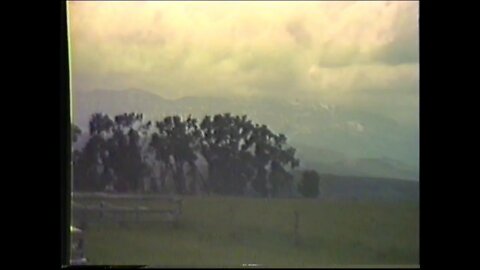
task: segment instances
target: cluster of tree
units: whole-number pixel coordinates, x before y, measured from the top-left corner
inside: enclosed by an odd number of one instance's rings
[[[275,196],[281,190],[293,184],[293,178],[289,171],[299,165],[299,161],[295,156],[295,149],[287,145],[286,135],[273,133],[267,126],[254,123],[245,116],[233,116],[228,113],[211,116],[205,116],[201,122],[190,116],[183,120],[180,116],[169,116],[158,122],[144,121],[143,115],[134,113],[117,115],[113,119],[105,114],[96,113],[92,115],[89,124],[89,133],[88,140],[81,151],[76,150],[73,154],[73,188],[77,190],[104,190],[109,186],[120,192],[141,190],[145,178],[153,178],[152,173],[155,166],[161,166],[158,186],[151,180],[153,190],[161,191],[165,189],[166,174],[170,174],[173,180],[175,192],[179,194],[196,193],[199,186],[202,192],[232,195],[243,195],[247,187],[251,187],[262,196]],[[198,170],[196,161],[200,156],[208,163],[208,177],[204,177]],[[76,141],[82,132],[77,126],[72,125],[72,141]],[[188,175],[193,181],[185,181]],[[153,159],[155,163],[148,162]]]

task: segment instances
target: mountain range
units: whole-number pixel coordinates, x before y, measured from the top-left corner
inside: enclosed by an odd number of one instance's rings
[[[415,180],[419,179],[418,158],[418,130],[412,127],[404,126],[391,119],[370,112],[353,110],[306,100],[259,99],[210,97],[186,97],[174,100],[166,99],[150,92],[136,89],[128,90],[103,90],[74,92],[72,98],[72,122],[78,125],[83,131],[87,131],[89,118],[95,111],[114,115],[126,112],[134,112],[143,113],[145,118],[152,120],[159,120],[168,115],[178,114],[184,116],[191,115],[198,118],[219,113],[245,114],[255,122],[265,124],[278,133],[284,133],[288,139],[288,143],[297,149],[297,154],[301,161],[301,167],[315,169],[321,173],[340,175],[393,178]],[[79,141],[80,146],[86,139],[84,134]]]

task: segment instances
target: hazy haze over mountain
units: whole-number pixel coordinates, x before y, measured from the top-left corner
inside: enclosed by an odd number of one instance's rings
[[[280,100],[256,99],[252,100],[245,98],[236,99],[220,98],[188,97],[175,100],[169,100],[141,90],[114,91],[106,90],[102,91],[80,92],[73,94],[74,115],[73,119],[84,131],[88,131],[88,121],[91,114],[97,112],[107,113],[113,115],[125,112],[142,112],[147,119],[159,120],[168,115],[179,114],[185,116],[191,114],[196,117],[201,118],[207,114],[212,115],[218,113],[230,112],[234,114],[247,114],[254,122],[265,123],[275,131],[286,134],[291,145],[298,149],[298,154],[304,166],[317,168],[323,173],[337,173],[345,175],[363,175],[415,179],[418,179],[418,169],[415,165],[418,160],[415,145],[410,149],[404,147],[418,140],[412,131],[391,120],[364,112],[359,112],[337,108],[329,108],[323,104],[308,103],[300,105]]]
[[[90,114],[99,111],[111,114],[133,111],[145,113],[147,118],[158,119],[169,114],[194,115],[201,118],[205,114],[223,113],[246,114],[257,122],[266,124],[274,130],[286,134],[306,166],[314,167],[325,172],[361,175],[365,174],[406,178],[418,178],[419,143],[419,107],[418,2],[345,1],[279,2],[234,2],[98,1],[68,2],[70,51],[74,122],[85,128]]]

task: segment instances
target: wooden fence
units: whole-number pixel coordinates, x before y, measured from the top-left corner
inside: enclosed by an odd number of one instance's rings
[[[132,213],[138,223],[140,217],[146,214],[159,214],[169,222],[176,224],[182,213],[182,206],[183,202],[180,198],[173,196],[169,196],[146,194],[122,194],[100,193],[78,193],[76,192],[72,194],[72,212],[81,223],[90,221],[92,216],[98,217],[100,219],[105,219],[109,216],[114,216],[119,221],[126,221],[128,215]]]

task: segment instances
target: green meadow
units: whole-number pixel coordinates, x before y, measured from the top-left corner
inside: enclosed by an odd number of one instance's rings
[[[90,222],[85,232],[86,254],[90,264],[125,265],[146,265],[172,267],[228,267],[257,266],[266,267],[381,266],[415,266],[419,264],[419,202],[345,201],[324,201],[316,199],[263,199],[224,197],[184,197],[183,213],[177,226],[163,222],[161,217],[154,214],[144,214],[138,221],[133,218],[126,218],[124,222],[119,223],[109,218]],[[294,210],[299,212],[298,234],[301,241],[294,243]]]

